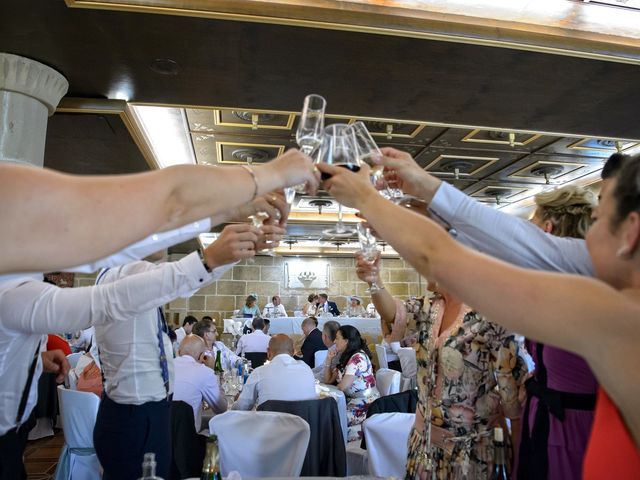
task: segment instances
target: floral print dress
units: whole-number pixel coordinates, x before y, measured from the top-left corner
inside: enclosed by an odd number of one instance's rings
[[[372,365],[370,360],[366,354],[362,352],[357,352],[351,356],[343,371],[338,370],[338,382],[340,382],[345,375],[353,375],[355,378],[351,386],[344,391],[347,403],[348,442],[359,440],[362,438],[361,424],[366,418],[366,413],[369,405],[380,396],[379,392],[376,387],[375,378]]]
[[[410,434],[406,478],[424,480],[454,480],[465,479],[481,480],[490,478],[493,459],[492,428],[499,426],[506,430],[504,418],[520,418],[522,408],[518,398],[519,391],[527,376],[527,368],[523,353],[514,335],[465,307],[450,327],[440,333],[445,304],[443,298],[435,298],[428,315],[423,312],[417,318],[419,340],[417,353],[418,373],[418,412],[425,419],[422,426],[418,420]]]

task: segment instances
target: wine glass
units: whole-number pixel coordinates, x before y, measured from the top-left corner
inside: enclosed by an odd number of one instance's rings
[[[296,140],[302,153],[311,156],[318,148],[322,141],[324,126],[324,118],[326,105],[326,101],[322,96],[315,94],[310,94],[305,97],[303,108],[296,133]],[[291,205],[295,198],[295,192],[304,193],[306,189],[305,183],[291,187],[284,188],[285,198],[288,204]]]
[[[371,264],[375,261],[379,254],[379,250],[377,248],[377,240],[369,228],[362,223],[358,223],[356,228],[357,230],[362,254],[365,260]],[[369,288],[365,293],[372,294],[377,293],[380,289],[375,280],[370,283]]]
[[[385,179],[383,173],[384,167],[377,162],[383,155],[376,144],[366,126],[363,122],[359,121],[352,124],[350,127],[352,131],[356,145],[358,157],[362,163],[367,163],[371,168],[371,179],[376,188],[380,187],[380,194],[384,197],[391,200],[402,196],[402,190],[391,188]]]
[[[318,155],[317,163],[326,163],[331,165],[343,167],[355,172],[360,170],[360,161],[357,155],[357,150],[352,130],[347,124],[334,124],[325,128],[325,133]],[[338,221],[334,227],[322,231],[325,235],[337,237],[346,237],[355,233],[354,229],[344,225],[343,220],[342,205],[338,203]],[[322,172],[322,179],[327,180],[330,176]]]
[[[248,217],[251,221],[252,225],[257,228],[261,228],[265,220],[269,218],[269,214],[264,211],[259,211],[254,214]],[[271,256],[275,256],[274,248],[270,248],[263,251],[264,254]],[[255,262],[254,258],[250,258],[246,261],[249,263],[253,263]],[[265,241],[265,243],[273,243],[270,241]]]

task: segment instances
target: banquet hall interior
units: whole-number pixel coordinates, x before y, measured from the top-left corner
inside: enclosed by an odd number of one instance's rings
[[[583,477],[582,464],[591,425],[598,382],[580,356],[544,345],[550,384],[542,360],[542,344],[496,326],[421,273],[414,263],[397,252],[402,246],[365,227],[359,209],[341,204],[322,183],[316,192],[282,183],[276,192],[259,192],[259,172],[300,144],[304,98],[313,93],[324,98],[323,127],[364,125],[380,154],[405,160],[439,186],[421,203],[412,191],[413,209],[428,213],[454,240],[521,267],[593,276],[579,269],[563,268],[562,251],[535,246],[538,236],[577,237],[583,251],[585,234],[559,233],[556,218],[539,220],[544,233],[526,230],[544,210],[543,198],[560,189],[582,196],[588,224],[612,157],[638,162],[640,151],[640,2],[636,0],[452,1],[302,0],[2,0],[0,8],[0,161],[84,176],[136,174],[187,165],[236,170],[246,176],[245,207],[260,198],[278,209],[279,241],[248,257],[234,257],[210,269],[208,253],[262,227],[262,220],[226,218],[167,243],[162,261],[176,264],[175,270],[154,285],[151,273],[111,264],[43,273],[49,289],[113,289],[125,276],[150,275],[124,296],[153,295],[162,300],[125,308],[105,293],[105,306],[90,304],[84,328],[49,331],[48,350],[63,349],[71,369],[62,382],[53,372],[33,378],[32,353],[21,363],[0,358],[0,383],[6,416],[0,434],[13,434],[31,419],[24,454],[25,477],[11,469],[0,454],[0,479],[208,478],[205,465],[214,463],[224,477],[346,477],[579,479]],[[148,435],[168,438],[141,446],[118,439],[111,426],[124,421],[119,407],[149,405],[152,382],[139,364],[124,366],[144,348],[159,350],[150,362],[167,409],[167,428]],[[424,352],[444,355],[454,347],[429,344],[424,325],[447,320],[453,304],[452,325],[487,325],[488,360],[468,351],[437,360]],[[575,356],[574,375],[592,379],[573,390],[553,386],[553,352]],[[417,450],[416,410],[428,408],[428,442],[437,444],[438,457]],[[589,417],[574,438],[551,445],[574,408]],[[543,387],[566,403],[560,415],[529,383],[543,368]],[[424,406],[423,383],[432,382],[445,407]],[[489,403],[470,405],[476,387],[501,406],[489,415]],[[0,286],[0,324],[16,309]],[[459,369],[456,386],[441,394],[446,370]],[[126,326],[148,314],[155,333]],[[529,434],[539,422],[544,409],[548,439]],[[0,325],[1,346],[22,337]],[[560,205],[553,215],[573,215],[577,203]],[[466,415],[486,418],[469,434]],[[134,474],[118,472],[118,463],[135,463]],[[502,256],[479,246],[491,237]],[[214,393],[196,382],[196,373],[214,384]],[[363,258],[367,237],[376,258]],[[202,396],[177,399],[187,387]],[[446,189],[450,209],[437,210]],[[154,252],[128,254],[126,264]],[[121,462],[119,453],[140,449]],[[396,167],[384,167],[390,183]],[[83,384],[83,396],[67,395]],[[406,224],[407,239],[417,234]],[[531,245],[512,245],[529,237]],[[58,315],[75,316],[71,307]],[[21,302],[37,305],[36,297]]]

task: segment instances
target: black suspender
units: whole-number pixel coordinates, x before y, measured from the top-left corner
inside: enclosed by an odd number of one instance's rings
[[[20,423],[26,407],[29,395],[30,389],[32,384],[36,366],[40,352],[41,343],[39,343],[36,349],[31,365],[29,369],[27,380],[21,396],[16,419],[16,423]]]

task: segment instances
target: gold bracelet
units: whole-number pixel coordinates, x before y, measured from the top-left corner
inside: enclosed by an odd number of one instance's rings
[[[255,200],[258,194],[258,182],[255,173],[252,168],[246,165],[240,165],[240,167],[246,170],[251,176],[253,180],[254,184],[254,190],[253,195],[251,201]]]

